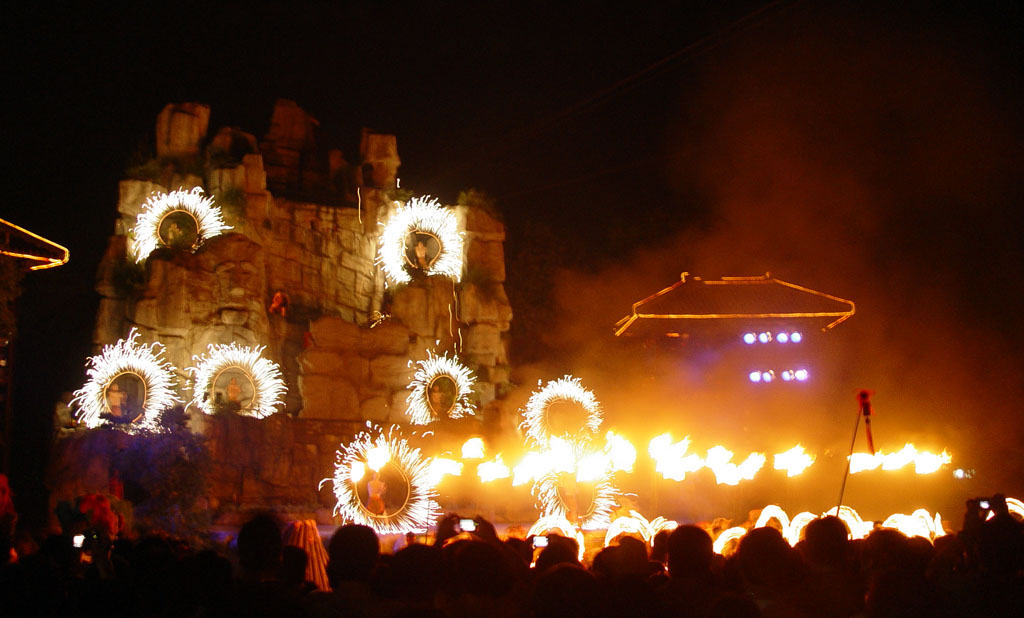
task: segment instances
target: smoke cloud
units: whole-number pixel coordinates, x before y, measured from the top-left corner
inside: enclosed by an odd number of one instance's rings
[[[1022,255],[1016,244],[1020,222],[1018,93],[1005,86],[1002,42],[973,26],[871,20],[850,14],[824,16],[809,8],[754,31],[702,60],[697,90],[681,94],[677,120],[665,129],[665,149],[677,154],[664,169],[665,180],[682,196],[700,192],[715,207],[706,228],[684,230],[671,240],[642,248],[598,274],[564,270],[555,273],[558,322],[550,330],[555,347],[568,351],[565,359],[519,371],[522,385],[572,372],[581,377],[606,405],[608,423],[631,434],[641,451],[650,437],[671,429],[677,438],[692,434],[697,451],[719,442],[734,447],[737,462],[751,450],[774,452],[800,442],[818,452],[832,453],[830,477],[784,494],[823,509],[835,498],[857,408],[853,393],[858,388],[874,389],[876,445],[891,451],[910,441],[930,450],[950,449],[956,466],[978,471],[973,481],[954,481],[947,470],[934,479],[894,481],[887,491],[913,494],[910,502],[880,498],[869,481],[851,482],[848,499],[885,508],[941,507],[956,517],[964,498],[999,491],[1024,496],[1020,399],[1024,393],[1020,345],[1024,342],[1014,310],[1021,305]],[[612,324],[630,311],[631,304],[677,281],[682,270],[708,278],[765,274],[856,301],[857,315],[821,338],[812,372],[820,379],[796,395],[752,391],[737,358],[693,349],[644,349],[613,340]],[[699,492],[679,486],[689,501],[700,501]]]

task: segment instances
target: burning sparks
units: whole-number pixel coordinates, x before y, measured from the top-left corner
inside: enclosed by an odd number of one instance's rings
[[[560,470],[552,469],[538,478],[532,490],[544,515],[552,515],[572,521],[577,521],[582,530],[607,528],[619,491],[611,484],[612,462],[606,453],[599,451],[591,451],[578,444],[572,449],[572,457],[569,461],[562,460],[559,465]],[[551,461],[559,462],[557,454]]]
[[[690,442],[688,436],[678,442],[672,442],[672,434],[666,433],[652,439],[649,444],[648,452],[656,463],[656,471],[662,474],[665,479],[678,481],[685,480],[686,474],[695,472],[704,466],[704,461],[696,454],[686,455]]]
[[[157,247],[168,246],[161,234],[161,225],[166,217],[176,212],[186,213],[194,222],[196,238],[193,249],[201,245],[205,240],[223,233],[231,228],[224,222],[220,208],[215,205],[212,197],[205,196],[201,188],[196,187],[189,191],[181,189],[167,193],[154,192],[143,204],[134,229],[134,241],[131,252],[136,262],[144,261]]]
[[[606,444],[605,451],[610,459],[613,470],[617,471],[632,472],[637,456],[636,448],[625,438],[609,430],[606,435]]]
[[[896,529],[907,537],[921,537],[931,540],[946,534],[942,524],[941,516],[937,512],[933,517],[924,509],[917,509],[911,515],[899,514],[890,515],[880,527]]]
[[[430,389],[436,380],[447,378],[455,384],[455,396],[447,413],[448,418],[457,419],[475,413],[470,400],[474,379],[472,371],[460,363],[457,358],[449,358],[445,356],[435,356],[428,350],[427,359],[416,363],[419,367],[408,387],[412,392],[407,397],[407,413],[412,423],[418,425],[426,425],[438,419],[440,413],[431,407],[430,398]]]
[[[909,537],[917,536],[926,538],[932,541],[946,534],[940,514],[931,515],[926,509],[917,509],[910,515],[896,513],[885,519],[880,527],[894,529]],[[790,545],[795,546],[799,541],[804,528],[812,521],[818,517],[808,512],[802,512],[790,519],[784,510],[776,505],[766,505],[752,528],[767,526],[774,519],[777,523],[777,527]],[[875,527],[872,521],[864,521],[857,511],[847,505],[839,508],[838,516],[850,530],[849,539],[862,539],[869,535]],[[714,542],[714,550],[720,554],[727,549],[732,542],[741,539],[748,530],[743,527],[733,527],[723,532]],[[836,509],[831,509],[820,516],[836,515]]]
[[[781,453],[775,455],[773,467],[777,470],[785,470],[789,478],[800,474],[814,463],[815,459],[813,456],[805,452],[804,447],[798,444],[788,451]]]
[[[609,546],[619,536],[624,534],[637,536],[649,544],[653,541],[654,537],[662,530],[673,530],[678,526],[677,522],[669,520],[659,516],[653,520],[649,521],[636,511],[631,509],[628,516],[620,517],[612,521],[607,530],[605,538],[605,547]]]
[[[251,403],[240,410],[246,414],[258,418],[264,418],[276,412],[277,408],[284,405],[284,396],[287,390],[279,366],[272,361],[261,356],[264,347],[250,348],[233,343],[225,345],[209,344],[208,355],[192,357],[197,364],[189,370],[193,376],[193,403],[207,414],[213,414],[217,412],[216,402],[211,396],[219,377],[227,370],[235,369],[241,372],[251,383],[253,391]]]
[[[713,544],[713,550],[719,554],[726,554],[726,551],[732,542],[738,542],[747,533],[747,529],[742,527],[732,527],[722,532],[715,540]]]
[[[485,446],[481,437],[474,437],[467,440],[462,447],[462,459],[483,459],[485,456]]]
[[[161,343],[141,344],[136,343],[139,333],[133,328],[125,339],[119,340],[116,344],[104,346],[101,355],[91,357],[86,361],[88,379],[83,387],[75,392],[71,404],[78,408],[78,419],[92,429],[104,423],[102,416],[111,413],[108,404],[108,390],[119,376],[130,374],[138,378],[143,384],[144,396],[138,405],[143,417],[139,423],[116,423],[131,432],[137,429],[157,429],[159,418],[163,411],[180,401],[174,393],[174,380],[173,367],[163,357],[163,347]]]
[[[550,381],[539,391],[535,391],[527,402],[522,425],[529,440],[542,448],[548,446],[552,437],[575,439],[588,441],[596,434],[603,420],[600,405],[593,393],[583,387],[579,378],[565,377]],[[578,405],[585,415],[582,425],[574,431],[556,431],[549,416],[551,406],[557,403],[566,403]]]
[[[760,453],[752,453],[741,463],[737,465],[731,462],[734,453],[721,446],[716,446],[709,450],[704,464],[715,474],[717,484],[737,485],[740,480],[752,480],[757,473],[763,466],[766,460],[765,455]]]
[[[493,461],[489,461],[480,463],[477,468],[477,473],[482,482],[486,483],[495,480],[511,477],[511,470],[504,463],[500,454],[498,454]]]
[[[714,474],[718,484],[736,485],[741,480],[751,480],[763,466],[766,460],[765,454],[751,453],[741,464],[732,463],[733,453],[722,446],[715,446],[708,450],[706,458],[702,458],[695,454],[687,454],[690,442],[688,437],[678,442],[673,442],[670,434],[666,433],[656,437],[650,441],[648,451],[656,463],[656,470],[666,479],[680,481],[685,479],[686,474],[695,472],[707,466]]]
[[[378,260],[389,280],[397,284],[407,283],[412,280],[406,269],[407,238],[410,234],[419,233],[435,237],[440,245],[438,254],[423,270],[425,275],[439,275],[448,276],[456,282],[460,280],[463,266],[462,261],[463,236],[453,212],[445,208],[435,199],[421,197],[411,199],[404,206],[399,206],[386,225],[381,235]]]
[[[908,443],[899,451],[888,453],[880,450],[873,455],[866,453],[854,453],[849,459],[850,473],[855,474],[863,471],[880,469],[885,470],[898,470],[913,464],[916,474],[929,474],[938,470],[943,466],[951,463],[951,455],[944,450],[940,455],[924,451],[918,451],[913,444]]]
[[[671,434],[665,433],[650,440],[648,451],[656,463],[656,471],[666,479],[678,481],[684,480],[687,475],[706,467],[715,473],[716,483],[734,485],[743,480],[752,480],[764,465],[767,457],[761,453],[752,453],[740,464],[732,463],[733,453],[721,445],[709,449],[705,458],[688,452],[690,441],[689,436],[674,443]],[[901,450],[890,454],[879,452],[875,455],[855,453],[850,460],[850,472],[855,473],[871,469],[896,470],[914,464],[916,474],[930,474],[951,463],[951,455],[944,450],[940,455],[918,450],[910,443]],[[787,451],[774,455],[774,470],[784,470],[790,478],[801,474],[815,462],[815,457],[798,444]]]
[[[431,486],[437,486],[443,479],[444,475],[461,476],[463,467],[463,463],[454,460],[449,458],[439,457],[430,460],[429,469],[429,478]]]
[[[332,480],[337,502],[333,513],[349,521],[373,527],[378,534],[393,534],[422,529],[433,525],[440,510],[434,499],[436,495],[432,481],[434,471],[430,461],[422,458],[419,450],[411,447],[405,439],[394,435],[396,427],[392,426],[385,435],[381,428],[367,423],[369,430],[361,433],[348,445],[339,450],[333,478],[324,479],[321,484]],[[372,511],[360,496],[361,491],[369,496],[372,490],[364,479],[368,469],[378,472],[386,467],[393,467],[396,477],[403,479],[405,487],[388,487],[389,492],[408,492],[404,503],[390,512],[382,508],[379,513]]]

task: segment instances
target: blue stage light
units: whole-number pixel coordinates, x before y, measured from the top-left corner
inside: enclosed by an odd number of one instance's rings
[[[756,340],[756,337],[754,333],[747,333],[743,335],[743,341],[747,344],[754,344]]]
[[[765,332],[763,332],[758,335],[758,339],[762,344],[767,343],[772,340],[771,339],[771,333]]]
[[[793,380],[795,376],[793,371],[789,370],[785,370],[780,374],[783,380],[788,382]]]
[[[805,369],[799,369],[794,372],[795,377],[799,381],[805,381],[808,379],[809,375],[808,371]]]
[[[789,336],[787,333],[783,332],[782,333],[778,333],[776,336],[776,340],[780,343],[784,344],[788,342],[789,340]]]
[[[799,332],[793,332],[789,337],[790,341],[794,343],[800,343],[802,340],[802,334]]]
[[[761,373],[757,371],[754,371],[749,374],[749,380],[752,382],[756,383],[761,381]]]
[[[767,372],[762,372],[761,376],[761,380],[766,383],[768,383],[772,381],[774,377],[774,376],[773,372],[769,371]]]

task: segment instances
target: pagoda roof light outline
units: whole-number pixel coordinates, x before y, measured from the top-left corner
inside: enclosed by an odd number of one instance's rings
[[[820,330],[827,331],[853,316],[855,312],[855,302],[773,277],[770,272],[755,277],[723,277],[719,279],[705,279],[683,272],[677,282],[633,304],[631,313],[615,322],[615,336],[632,335],[628,331],[644,324],[663,331],[666,336],[678,336],[679,331],[687,330],[686,326],[711,321],[744,320],[793,320],[819,323],[828,322]]]
[[[6,220],[0,218],[0,254],[33,263],[28,270],[41,270],[61,266],[69,261],[69,250],[65,247]]]

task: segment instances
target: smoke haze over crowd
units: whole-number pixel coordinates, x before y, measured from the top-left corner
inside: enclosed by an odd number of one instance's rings
[[[954,465],[979,469],[979,492],[1019,486],[1024,470],[1020,455],[1021,336],[1014,309],[1021,305],[1020,195],[1019,82],[1006,83],[1000,73],[1006,60],[973,24],[907,26],[870,20],[849,6],[845,14],[824,16],[813,10],[792,13],[785,22],[773,22],[705,59],[690,91],[680,95],[677,116],[665,132],[665,180],[682,199],[695,187],[711,206],[709,217],[596,272],[564,269],[555,276],[557,322],[548,331],[552,348],[576,352],[558,366],[585,376],[617,423],[653,435],[669,428],[714,442],[740,441],[763,450],[802,440],[844,452],[848,445],[857,387],[876,390],[876,431],[880,448],[900,448],[906,441],[955,453]],[[610,343],[611,324],[629,312],[631,304],[675,282],[682,271],[705,277],[772,275],[857,302],[857,315],[823,337],[822,356],[813,369],[819,379],[798,395],[779,397],[744,386],[745,366],[718,366],[690,351],[658,355],[658,362],[646,362]],[[638,205],[624,203],[617,224],[632,225]],[[547,365],[535,375],[560,371]]]

